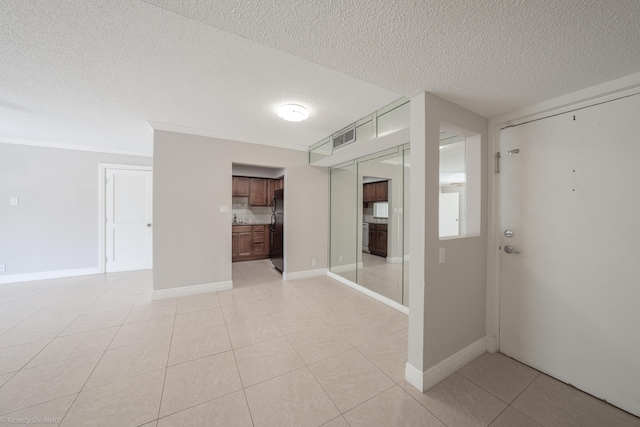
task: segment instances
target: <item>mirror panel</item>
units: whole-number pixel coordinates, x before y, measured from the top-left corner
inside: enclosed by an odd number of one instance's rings
[[[409,289],[410,279],[409,275],[410,257],[410,177],[410,148],[406,147],[403,151],[404,164],[403,165],[404,176],[403,197],[403,244],[404,248],[403,261],[403,305],[409,306]]]
[[[353,163],[330,169],[330,271],[356,283],[357,244],[358,236],[355,219],[358,213],[358,199],[356,165]]]
[[[362,225],[361,236],[362,249],[359,253],[357,283],[362,286],[401,304],[403,303],[403,220],[403,185],[404,179],[403,152],[395,148],[392,153],[358,161],[358,180],[360,191],[360,208],[359,221]],[[376,207],[387,205],[387,217],[376,211]]]

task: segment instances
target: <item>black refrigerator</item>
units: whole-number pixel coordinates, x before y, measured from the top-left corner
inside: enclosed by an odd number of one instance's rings
[[[275,190],[272,206],[272,214],[270,226],[271,237],[270,242],[270,254],[272,262],[275,268],[282,272],[283,270],[283,232],[284,224],[283,220],[284,216],[284,190]]]

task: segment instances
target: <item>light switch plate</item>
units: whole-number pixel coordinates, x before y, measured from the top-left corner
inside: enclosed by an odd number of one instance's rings
[[[229,212],[229,206],[220,206],[220,213],[223,214],[228,214]]]
[[[444,264],[445,262],[445,248],[439,248],[439,264]]]
[[[13,206],[18,206],[19,204],[19,198],[17,197],[11,197],[10,200],[10,205]]]

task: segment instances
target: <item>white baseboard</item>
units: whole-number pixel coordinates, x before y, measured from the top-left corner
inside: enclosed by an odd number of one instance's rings
[[[333,279],[338,281],[364,294],[405,314],[409,315],[409,308],[392,300],[355,283],[348,280],[343,277],[328,271],[326,275]]]
[[[233,281],[225,281],[223,282],[211,283],[172,288],[168,289],[156,290],[152,291],[152,301],[174,298],[189,296],[212,292],[225,290],[229,290],[233,288]]]
[[[407,362],[405,366],[405,380],[422,392],[424,392],[423,385],[423,372],[419,370],[409,363]]]
[[[408,363],[405,368],[405,380],[422,392],[427,390],[434,386],[465,365],[486,352],[487,348],[487,343],[486,336],[470,345],[432,367],[423,373]]]
[[[326,268],[317,269],[304,271],[294,272],[287,272],[283,273],[283,280],[287,281],[288,280],[304,279],[314,277],[325,276],[328,270]]]
[[[386,260],[387,263],[398,264],[402,263],[403,261],[403,257],[387,257]]]
[[[347,264],[343,265],[331,267],[331,270],[335,273],[342,273],[354,271],[356,270],[356,265],[354,264]]]
[[[494,354],[498,351],[498,341],[497,336],[492,336],[490,337],[486,337],[487,341],[487,352]]]
[[[75,269],[51,271],[33,273],[13,274],[0,276],[0,284],[14,283],[31,281],[52,279],[100,274],[99,269],[97,268],[84,268],[82,269]]]

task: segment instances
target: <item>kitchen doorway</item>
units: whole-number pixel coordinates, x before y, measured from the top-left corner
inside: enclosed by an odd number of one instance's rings
[[[232,274],[234,285],[242,282],[242,277],[250,273],[255,273],[256,268],[274,270],[280,275],[284,270],[285,266],[284,237],[284,181],[285,169],[255,165],[239,164],[233,163],[232,168],[232,222],[231,226],[232,240]],[[262,274],[269,274],[265,270]]]

